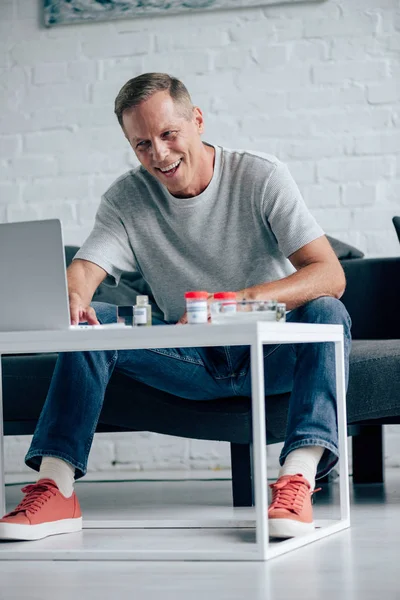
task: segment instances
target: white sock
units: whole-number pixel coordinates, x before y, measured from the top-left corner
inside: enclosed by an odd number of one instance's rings
[[[43,479],[50,479],[55,482],[60,492],[66,497],[70,497],[73,493],[73,489],[75,470],[73,466],[65,461],[58,458],[44,456],[42,459],[38,477],[38,480]]]
[[[306,446],[295,450],[288,454],[283,465],[280,469],[279,473],[279,477],[286,475],[292,475],[301,474],[310,484],[312,491],[315,487],[315,480],[318,464],[324,452],[324,448],[319,446]]]

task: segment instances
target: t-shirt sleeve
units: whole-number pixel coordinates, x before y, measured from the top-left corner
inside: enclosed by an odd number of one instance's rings
[[[74,258],[87,260],[96,264],[102,268],[107,272],[108,276],[105,281],[108,285],[118,285],[122,272],[127,271],[131,272],[138,270],[135,258],[124,223],[117,209],[107,197],[103,196],[96,215],[94,227],[91,233]]]
[[[323,231],[309,211],[303,199],[299,189],[285,164],[278,162],[275,167],[267,182],[262,202],[262,215],[266,221],[266,225],[270,227],[283,254],[288,257],[305,245],[324,235]]]

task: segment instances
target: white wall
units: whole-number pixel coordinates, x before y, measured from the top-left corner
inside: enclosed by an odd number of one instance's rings
[[[328,0],[322,2],[236,10],[72,26],[44,29],[40,24],[39,0],[0,0],[0,222],[56,216],[63,220],[66,242],[80,244],[90,230],[100,195],[113,179],[136,163],[113,115],[113,99],[127,79],[149,70],[166,71],[182,78],[207,117],[206,139],[232,147],[246,147],[274,153],[288,163],[311,210],[328,233],[354,244],[370,256],[399,255],[399,247],[390,218],[400,210],[400,0]],[[227,445],[137,434],[97,436],[90,466],[95,471],[221,468],[229,464]],[[22,458],[28,439],[7,439],[7,468],[10,473],[22,469]],[[396,434],[388,432],[388,459],[396,461],[400,447]]]

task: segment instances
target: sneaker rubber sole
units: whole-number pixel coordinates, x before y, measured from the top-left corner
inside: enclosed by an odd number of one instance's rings
[[[78,517],[76,518],[64,519],[57,521],[43,523],[35,525],[29,525],[6,523],[0,523],[0,541],[6,540],[25,541],[39,540],[48,536],[60,534],[77,532],[82,530],[82,517]]]
[[[315,530],[315,526],[313,522],[311,523],[306,523],[290,519],[284,519],[281,518],[277,519],[269,519],[268,523],[269,525],[269,536],[271,537],[283,539],[297,537],[311,533]]]

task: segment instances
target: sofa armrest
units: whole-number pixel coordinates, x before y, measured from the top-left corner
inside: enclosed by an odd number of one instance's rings
[[[344,269],[347,281],[347,287],[342,299],[352,319],[352,334],[354,339],[400,339],[400,313],[398,309],[400,297],[400,257],[393,258],[378,258],[345,260],[341,263]]]

